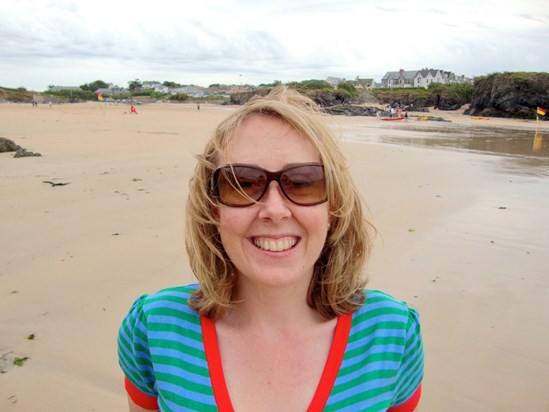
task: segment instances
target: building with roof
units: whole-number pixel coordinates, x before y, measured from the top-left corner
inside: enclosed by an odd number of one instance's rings
[[[372,89],[376,87],[376,84],[373,78],[361,78],[357,76],[353,83],[356,88],[359,89],[365,89],[367,90]]]
[[[426,88],[433,83],[440,83],[444,84],[472,82],[472,80],[467,78],[464,76],[457,76],[451,72],[438,69],[426,69],[408,71],[401,69],[398,71],[390,71],[385,74],[382,79],[382,87],[386,88],[405,87],[422,87]]]

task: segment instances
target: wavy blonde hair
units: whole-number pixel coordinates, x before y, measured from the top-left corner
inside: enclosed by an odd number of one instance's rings
[[[194,176],[191,180],[186,210],[186,247],[192,269],[200,285],[190,301],[191,307],[216,321],[234,304],[232,298],[238,271],[224,250],[218,230],[218,223],[214,216],[215,209],[218,205],[209,190],[211,178],[227,145],[244,120],[254,115],[274,116],[284,121],[313,143],[324,166],[326,181],[329,212],[331,216],[330,230],[322,252],[314,267],[313,276],[308,290],[307,303],[324,317],[330,319],[342,313],[353,313],[364,301],[364,288],[367,282],[363,274],[364,265],[370,253],[372,242],[369,229],[375,230],[365,217],[361,198],[352,180],[346,160],[336,142],[333,132],[325,120],[325,116],[312,100],[285,86],[277,86],[264,97],[256,96],[218,125],[205,147],[204,152],[198,156]]]

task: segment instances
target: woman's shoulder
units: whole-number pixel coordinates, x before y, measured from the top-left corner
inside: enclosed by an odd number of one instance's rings
[[[365,303],[362,307],[370,307],[368,308],[377,307],[392,307],[396,308],[403,307],[408,307],[407,303],[398,299],[387,293],[379,290],[369,289],[365,289]]]
[[[184,315],[184,314],[198,316],[198,313],[191,308],[188,304],[189,299],[191,299],[193,294],[198,288],[198,284],[190,284],[186,285],[173,287],[163,289],[151,294],[144,294],[138,297],[134,302],[130,311],[134,311],[146,316],[155,315],[174,314],[178,313]]]
[[[370,326],[381,323],[387,324],[388,321],[394,327],[401,325],[401,327],[406,328],[410,321],[417,321],[418,316],[416,311],[412,308],[404,301],[399,300],[392,296],[384,292],[377,290],[365,289],[365,302],[353,316],[354,324],[362,324],[365,326]]]

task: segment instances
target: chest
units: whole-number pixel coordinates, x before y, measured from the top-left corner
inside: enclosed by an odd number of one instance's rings
[[[161,410],[190,410],[190,405],[201,405],[194,410],[245,411],[249,410],[274,411],[331,411],[380,410],[380,400],[387,406],[393,397],[398,369],[402,361],[402,350],[395,350],[404,343],[402,333],[380,334],[378,326],[373,326],[368,322],[359,322],[351,328],[352,316],[341,315],[334,330],[324,336],[313,335],[308,341],[293,339],[272,341],[253,339],[242,334],[233,337],[217,334],[215,324],[205,318],[194,326],[173,324],[169,331],[164,328],[158,332],[150,332],[149,339],[155,385]],[[156,326],[150,318],[149,327]],[[358,328],[363,323],[366,327]]]
[[[330,351],[333,333],[326,333],[309,340],[295,339],[290,339],[267,343],[257,339],[250,339],[240,336],[235,339],[220,339],[221,364],[226,381],[227,389],[235,411],[259,410],[266,411],[306,411],[313,398],[322,379],[323,373]]]

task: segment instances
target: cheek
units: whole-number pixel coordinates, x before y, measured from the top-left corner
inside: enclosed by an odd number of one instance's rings
[[[304,215],[302,221],[307,228],[309,233],[314,239],[318,239],[320,243],[324,243],[326,239],[331,217],[327,211],[318,211],[318,213],[308,213]]]
[[[249,226],[250,218],[246,212],[240,208],[221,207],[217,209],[217,219],[220,226],[220,231],[222,235],[222,239],[236,236],[240,236],[244,234]]]
[[[329,225],[333,218],[333,214],[331,213],[326,205],[326,204],[321,205],[324,206],[316,215],[317,222],[322,222],[322,224],[321,225],[325,228]]]

